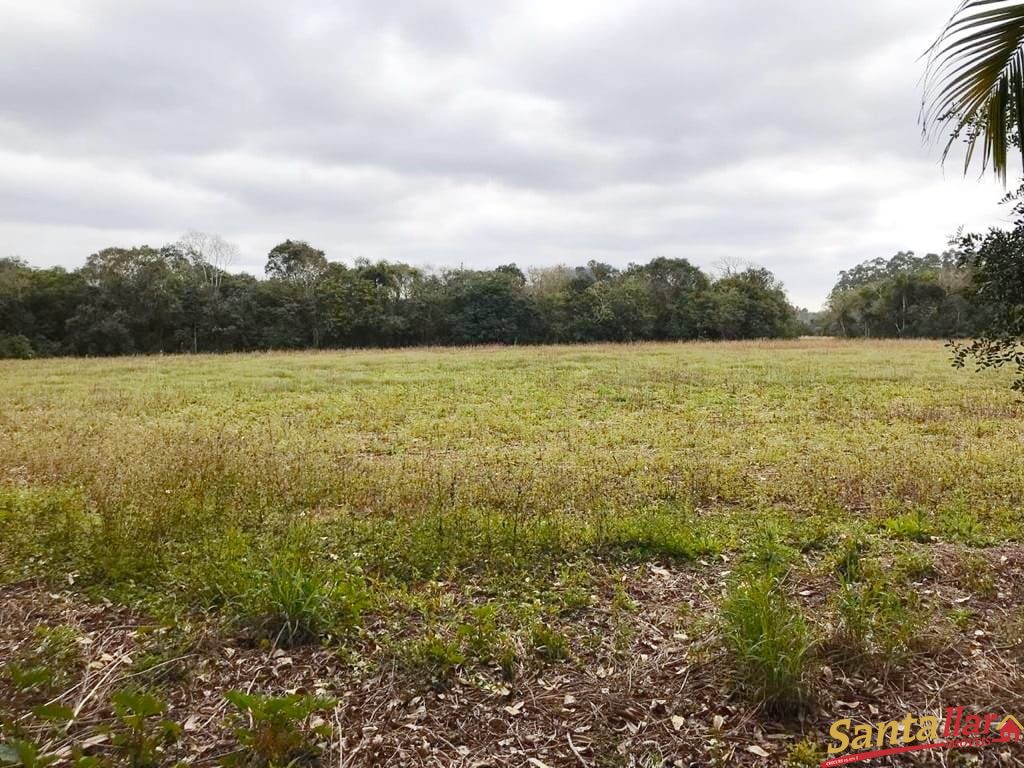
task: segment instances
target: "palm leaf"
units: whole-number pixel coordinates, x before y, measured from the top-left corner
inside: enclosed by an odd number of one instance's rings
[[[975,157],[980,142],[982,172],[990,167],[1005,184],[1010,143],[1015,140],[1024,153],[1024,3],[1015,3],[1004,0],[964,0],[957,8],[943,32],[927,52],[928,57],[921,116],[926,135],[940,133],[948,137],[942,156],[944,161],[954,143],[962,136],[966,139],[965,173]]]

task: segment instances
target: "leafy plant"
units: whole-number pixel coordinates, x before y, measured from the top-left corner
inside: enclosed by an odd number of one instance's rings
[[[234,733],[242,749],[225,760],[228,766],[253,766],[259,768],[280,768],[316,758],[321,751],[314,738],[326,739],[330,734],[330,726],[326,724],[311,725],[309,721],[315,712],[331,708],[336,703],[331,699],[297,694],[275,697],[230,690],[224,697],[239,711],[234,720]]]
[[[54,672],[50,667],[39,666],[24,667],[17,663],[11,662],[5,666],[4,671],[16,691],[25,693],[50,689],[54,677]]]
[[[457,643],[435,632],[430,633],[405,643],[399,649],[399,660],[402,667],[417,676],[429,678],[433,680],[443,680],[451,675],[458,666],[466,662],[466,657]]]
[[[23,768],[45,768],[57,762],[57,755],[42,753],[38,746],[30,741],[22,739],[12,739],[0,744],[0,766],[19,766]]]
[[[3,667],[3,672],[16,690],[26,693],[48,691],[67,682],[79,657],[77,642],[78,634],[73,628],[61,624],[55,627],[41,626],[36,627],[33,634],[34,643]]]
[[[785,768],[817,768],[827,755],[824,749],[816,742],[808,738],[793,744],[787,753],[784,764]]]
[[[1005,180],[1008,166],[1008,152],[1014,142],[1024,149],[1024,106],[1021,102],[1024,91],[1024,70],[1020,64],[1024,52],[1024,9],[1018,4],[995,3],[991,0],[962,0],[939,37],[930,48],[922,120],[926,128],[942,130],[949,134],[943,156],[947,155],[956,140],[962,137],[967,140],[965,172],[975,154],[976,144],[981,143],[981,166],[984,171],[990,164],[997,177]]]
[[[110,727],[111,743],[132,768],[153,768],[161,764],[166,747],[175,743],[181,734],[181,727],[173,721],[163,717],[167,708],[165,703],[150,693],[126,690],[114,693],[110,699],[116,718],[115,724]]]
[[[494,657],[502,643],[502,635],[497,626],[496,618],[497,608],[491,604],[470,608],[469,615],[469,620],[460,625],[456,631],[457,636],[462,642],[468,654],[483,661],[489,661]]]
[[[972,546],[984,545],[988,539],[984,526],[974,513],[958,504],[946,509],[940,516],[939,523],[943,534],[948,537]]]
[[[931,531],[921,509],[913,511],[897,517],[889,518],[884,521],[885,528],[895,537],[920,542],[929,542],[931,535]]]

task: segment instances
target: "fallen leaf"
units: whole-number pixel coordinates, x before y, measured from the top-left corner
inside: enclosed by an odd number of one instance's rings
[[[681,716],[677,715],[672,715],[671,720],[672,726],[675,731],[680,731],[685,723],[685,718]]]
[[[769,753],[764,749],[757,745],[751,745],[746,748],[747,752],[754,754],[761,757],[769,757]]]

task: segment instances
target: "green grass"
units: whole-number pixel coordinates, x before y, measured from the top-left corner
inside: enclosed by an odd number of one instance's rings
[[[724,638],[742,689],[782,710],[802,701],[814,632],[843,638],[860,658],[910,654],[908,639],[890,631],[910,610],[907,583],[945,578],[929,552],[934,547],[978,548],[1023,537],[1024,453],[1020,449],[1021,406],[1000,375],[953,371],[941,344],[930,342],[843,342],[821,339],[791,342],[416,350],[0,362],[0,580],[14,581],[33,576],[171,617],[200,611],[270,646],[371,641],[377,661],[436,679],[468,665],[491,665],[511,679],[517,665],[570,663],[593,644],[592,611],[634,603],[621,585],[638,567],[705,568],[733,560],[741,579],[702,622],[725,629]],[[960,582],[979,595],[994,595],[991,578],[976,557],[959,570]],[[800,604],[793,578],[825,579],[826,600],[813,613]],[[628,648],[632,626],[627,615],[613,631]],[[878,578],[879,557],[895,564],[893,581]]]
[[[800,610],[787,595],[783,584],[770,573],[758,576],[745,576],[731,585],[722,607],[723,633],[729,650],[734,658],[737,683],[756,699],[762,701],[770,711],[786,714],[796,712],[807,700],[807,662],[815,639]]]

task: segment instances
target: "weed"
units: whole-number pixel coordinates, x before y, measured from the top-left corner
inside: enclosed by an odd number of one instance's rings
[[[78,634],[73,628],[65,625],[59,625],[55,627],[41,626],[36,627],[33,634],[33,643],[3,667],[3,672],[16,690],[25,693],[46,693],[67,684],[80,660],[80,654],[77,642]]]
[[[862,558],[869,550],[868,540],[860,536],[844,536],[840,541],[839,547],[834,562],[834,570],[841,580],[848,583],[857,582],[862,578],[863,573]]]
[[[711,537],[701,530],[689,516],[653,511],[640,515],[626,515],[607,521],[603,536],[604,547],[613,552],[633,558],[665,557],[674,560],[689,561],[704,555],[716,552],[718,548]]]
[[[356,580],[337,578],[313,568],[294,555],[280,555],[273,558],[265,576],[246,597],[246,609],[259,629],[278,645],[291,646],[316,640],[329,630],[347,631],[358,625],[360,614],[366,602],[364,591]]]
[[[531,631],[531,642],[534,650],[539,657],[550,662],[561,661],[570,657],[570,646],[568,638],[562,633],[542,622],[536,622]]]
[[[804,681],[809,650],[814,644],[812,635],[797,605],[785,595],[778,580],[770,575],[744,577],[731,585],[722,607],[723,631],[726,643],[734,658],[738,684],[765,704],[772,711],[790,713],[799,708],[808,696]]]
[[[785,768],[817,768],[826,756],[825,750],[815,741],[808,738],[793,744],[788,751],[784,763]]]
[[[225,764],[232,766],[252,766],[256,768],[281,768],[314,759],[322,752],[315,739],[326,739],[330,734],[330,726],[324,723],[312,724],[309,719],[315,712],[333,708],[334,700],[306,695],[297,694],[275,697],[230,690],[224,697],[239,711],[234,718],[234,734],[242,749],[225,759]]]
[[[969,591],[980,598],[990,600],[995,598],[998,594],[994,569],[991,565],[982,555],[968,551],[961,556],[956,568],[955,580],[960,587]]]
[[[25,667],[15,662],[9,662],[4,668],[4,672],[16,691],[23,693],[34,693],[49,690],[53,687],[54,671],[48,667],[40,666]]]
[[[764,524],[757,527],[744,553],[744,561],[758,570],[776,574],[780,574],[797,560],[798,552],[784,542],[782,533],[778,526],[773,524]]]
[[[562,568],[559,573],[558,583],[560,587],[557,596],[561,614],[569,614],[591,607],[591,595],[590,591],[591,583],[587,572],[580,567],[573,568]]]
[[[56,763],[59,759],[57,755],[43,753],[35,743],[25,739],[12,739],[0,744],[0,766],[20,766],[20,768],[46,768]]]
[[[109,728],[111,745],[116,749],[131,768],[153,768],[161,764],[166,747],[176,742],[181,732],[181,727],[176,723],[163,717],[166,711],[166,704],[150,693],[126,690],[114,693],[110,699],[117,720]]]
[[[923,622],[918,602],[912,593],[905,594],[900,585],[873,568],[860,583],[842,583],[834,600],[839,618],[836,644],[848,664],[872,663],[879,664],[887,669],[900,666],[912,652]]]
[[[633,613],[639,608],[638,603],[632,599],[627,591],[621,583],[616,583],[611,604],[612,609],[616,612],[623,613]]]
[[[970,510],[967,506],[967,501],[961,496],[952,503],[941,510],[938,519],[939,532],[947,538],[972,546],[982,546],[986,544],[989,538],[986,533],[985,528],[974,511]]]
[[[466,651],[468,656],[484,662],[489,662],[497,657],[506,643],[505,638],[498,628],[496,620],[497,610],[496,606],[492,604],[488,604],[470,609],[467,621],[458,627],[456,633]]]
[[[887,518],[884,522],[884,526],[893,537],[924,543],[930,541],[932,533],[921,507],[912,511],[896,517]]]
[[[432,632],[423,636],[401,644],[398,649],[399,666],[417,678],[433,682],[442,682],[448,679],[461,664],[465,663],[467,659],[457,642],[448,639],[437,633]]]
[[[948,615],[948,619],[955,628],[960,631],[966,630],[975,619],[975,613],[969,608],[958,607],[951,610]]]
[[[228,529],[209,543],[172,578],[183,583],[193,601],[203,608],[226,609],[230,614],[244,611],[246,597],[255,587],[254,580],[259,571],[253,560],[254,543],[238,530]]]
[[[795,531],[796,544],[800,552],[806,553],[826,549],[834,543],[836,538],[836,519],[816,514],[801,520]]]
[[[898,554],[894,559],[892,566],[894,578],[904,581],[917,582],[935,578],[937,572],[931,557],[926,551],[916,550],[910,550]]]

